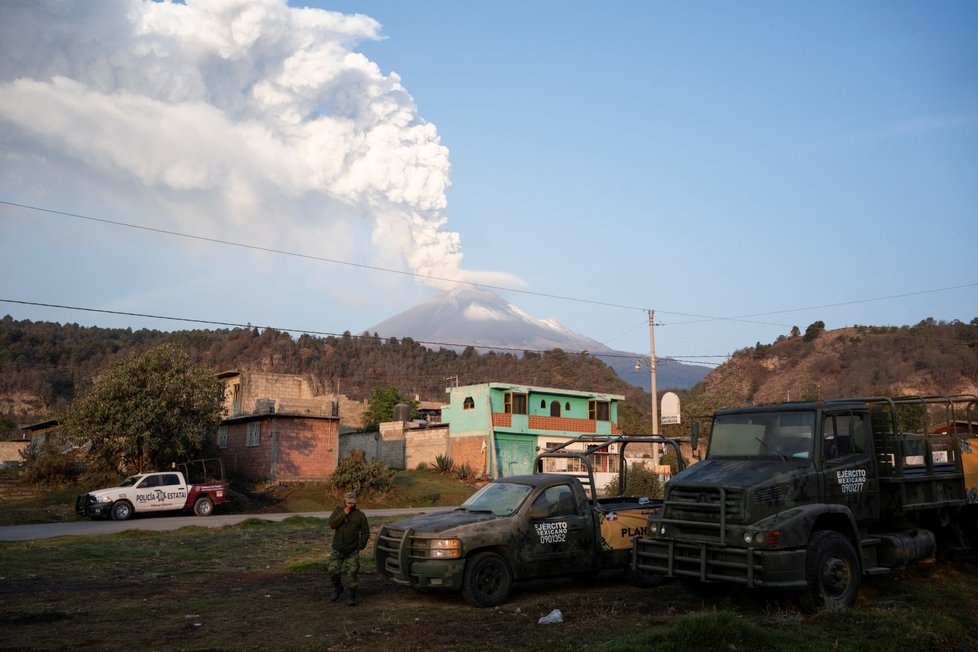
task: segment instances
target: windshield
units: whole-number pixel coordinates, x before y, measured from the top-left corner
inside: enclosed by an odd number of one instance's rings
[[[503,482],[494,482],[486,485],[466,500],[459,508],[471,511],[481,511],[490,512],[498,516],[506,516],[515,512],[533,488],[527,485]]]
[[[118,486],[121,487],[125,487],[134,486],[142,476],[136,475],[125,478]]]
[[[743,457],[788,459],[807,459],[811,457],[815,419],[815,411],[787,411],[720,415],[714,420],[708,457]]]

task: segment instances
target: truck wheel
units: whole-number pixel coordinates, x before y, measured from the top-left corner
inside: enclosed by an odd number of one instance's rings
[[[806,564],[806,574],[807,588],[799,597],[799,603],[806,610],[812,612],[827,608],[840,608],[849,607],[854,604],[859,589],[861,577],[858,559],[855,549],[849,540],[838,532],[822,530],[814,532],[809,543]]]
[[[647,571],[635,569],[630,569],[629,575],[632,582],[637,586],[643,588],[649,588],[661,585],[666,579],[665,575],[655,573]]]
[[[462,595],[469,604],[479,607],[489,607],[498,605],[504,602],[509,597],[512,581],[512,572],[508,562],[501,556],[492,552],[482,552],[473,556],[466,565],[463,578]]]
[[[127,501],[121,500],[114,503],[111,509],[111,515],[113,520],[122,521],[129,519],[133,513],[132,505]]]
[[[195,502],[194,509],[194,513],[198,516],[208,516],[213,513],[214,505],[211,499],[207,497],[202,497]]]

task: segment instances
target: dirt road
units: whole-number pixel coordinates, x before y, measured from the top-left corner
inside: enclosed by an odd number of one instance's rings
[[[296,516],[304,516],[327,519],[330,512],[307,512],[303,513],[218,514],[206,517],[157,515],[138,517],[125,521],[95,521],[85,520],[61,523],[33,524],[0,527],[0,541],[25,541],[65,536],[104,535],[130,530],[146,530],[159,531],[172,530],[190,526],[217,527],[234,524],[250,518],[272,521],[279,521]],[[453,509],[452,507],[365,509],[367,516],[385,516],[443,511]]]

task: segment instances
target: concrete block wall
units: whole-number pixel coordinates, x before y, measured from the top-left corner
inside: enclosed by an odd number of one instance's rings
[[[437,456],[451,456],[449,441],[449,431],[447,427],[429,428],[411,430],[406,433],[405,448],[405,468],[411,470],[416,469],[422,462],[428,465],[434,465]],[[477,470],[481,467],[472,466]]]
[[[27,446],[31,442],[24,440],[20,441],[4,441],[0,442],[0,468],[9,468],[19,466],[22,461],[21,453]]]
[[[352,451],[358,449],[364,451],[367,461],[377,459],[381,456],[380,434],[377,432],[367,432],[365,433],[344,433],[339,436],[339,459],[344,459],[350,455]]]
[[[367,410],[368,404],[367,400],[361,401],[356,401],[344,395],[340,395],[336,399],[338,403],[340,420],[342,428],[347,428],[358,429],[363,427],[363,417]]]

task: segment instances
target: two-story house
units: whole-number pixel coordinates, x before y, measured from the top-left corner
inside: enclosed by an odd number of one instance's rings
[[[625,396],[599,393],[492,382],[480,384],[448,388],[449,404],[442,408],[442,421],[449,424],[449,453],[457,464],[468,464],[474,469],[494,478],[532,473],[533,462],[537,453],[584,434],[607,435],[622,434],[617,426],[618,404]],[[617,473],[617,458],[610,454],[595,460],[597,471],[611,475]],[[547,460],[546,471],[575,471],[566,467],[569,460]]]
[[[218,375],[225,385],[225,417],[217,432],[217,451],[227,470],[251,478],[278,482],[327,481],[339,462],[339,408],[335,397],[316,394],[306,379],[296,375],[255,372],[228,371]]]

